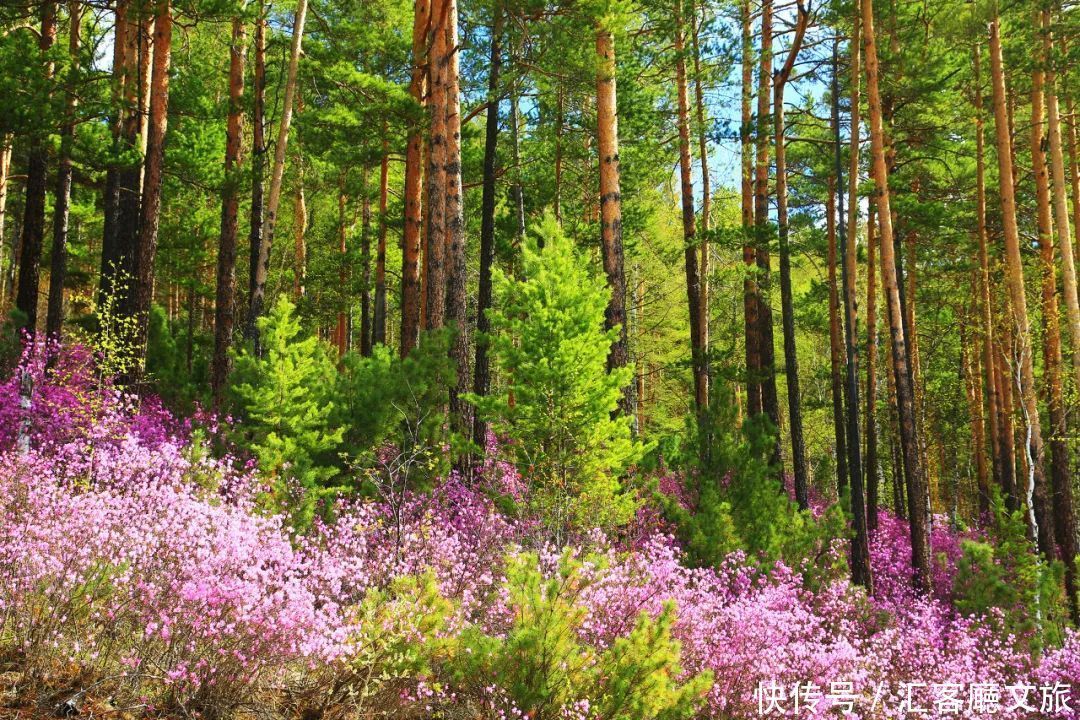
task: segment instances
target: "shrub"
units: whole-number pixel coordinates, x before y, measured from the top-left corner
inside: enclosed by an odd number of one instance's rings
[[[524,716],[542,720],[601,717],[616,720],[694,717],[711,683],[711,673],[685,674],[680,664],[680,644],[671,635],[676,616],[675,605],[667,602],[655,618],[640,612],[630,631],[607,645],[588,645],[580,638],[588,613],[581,596],[590,581],[580,562],[564,552],[554,572],[547,576],[538,567],[538,557],[529,553],[510,557],[505,587],[507,611],[512,619],[505,631],[493,635],[473,625],[461,635],[462,648],[450,669],[454,686],[486,711],[484,717]]]
[[[522,475],[532,484],[527,502],[530,509],[544,519],[550,536],[561,542],[565,529],[613,528],[629,521],[636,507],[635,497],[621,486],[619,478],[643,454],[643,447],[631,438],[630,418],[616,412],[623,387],[631,381],[633,370],[629,366],[607,373],[606,360],[619,329],[604,330],[604,311],[610,294],[603,280],[592,275],[554,219],[549,216],[534,230],[534,239],[524,247],[521,279],[495,271],[495,304],[488,312],[492,329],[491,350],[507,385],[502,391],[471,399],[492,422],[494,432],[510,441],[504,446]]]
[[[333,393],[336,371],[325,347],[313,336],[303,336],[293,303],[281,295],[267,316],[258,320],[264,354],[258,355],[247,349],[241,351],[236,359],[234,392],[242,407],[244,432],[237,439],[254,453],[270,485],[266,498],[271,509],[288,512],[294,525],[300,529],[309,525],[320,500],[341,491],[330,482],[339,473],[334,454],[341,441],[342,431],[330,425],[335,409]]]
[[[680,538],[691,562],[701,566],[715,566],[735,550],[743,550],[763,568],[770,568],[778,562],[803,569],[808,579],[814,582],[840,577],[844,569],[843,554],[834,551],[835,540],[845,534],[844,519],[838,507],[823,508],[818,514],[800,510],[777,479],[777,470],[768,460],[774,445],[775,432],[764,415],[747,419],[740,429],[735,422],[734,404],[722,384],[716,391],[702,423],[689,423],[688,434],[693,440],[675,461],[684,468],[685,480],[681,499],[667,494],[660,497],[669,515],[676,523]]]

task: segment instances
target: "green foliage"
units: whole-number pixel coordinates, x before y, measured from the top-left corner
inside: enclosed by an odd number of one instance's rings
[[[1045,647],[1059,645],[1067,619],[1062,589],[1063,567],[1059,561],[1048,563],[1035,552],[1029,539],[1023,509],[1010,513],[1004,507],[1000,492],[995,488],[990,542],[965,541],[953,584],[954,604],[960,612],[989,624],[999,633],[1012,635],[1027,646],[1033,656],[1038,656]]]
[[[140,361],[133,339],[136,331],[136,319],[120,312],[118,295],[111,293],[107,293],[100,297],[96,307],[97,331],[89,339],[90,347],[94,350],[97,360],[96,366],[100,378],[115,378],[125,376],[132,372]],[[130,282],[130,277],[119,271],[114,282],[118,284]]]
[[[670,636],[676,610],[669,602],[655,619],[644,613],[637,618],[633,630],[604,650],[584,644],[579,636],[586,615],[583,604],[574,602],[589,582],[582,572],[582,563],[565,553],[555,574],[544,578],[535,555],[527,554],[508,559],[506,588],[514,620],[506,634],[489,636],[474,625],[461,634],[462,650],[451,667],[453,681],[465,691],[481,692],[491,684],[502,689],[515,708],[528,717],[543,720],[559,718],[563,709],[586,699],[594,716],[610,719],[693,718],[712,682],[708,672],[681,681],[680,644]]]
[[[418,577],[406,576],[395,579],[388,589],[371,589],[355,610],[352,627],[356,628],[350,640],[349,666],[353,674],[346,683],[336,682],[336,686],[344,685],[351,700],[362,708],[370,704],[377,707],[380,699],[385,703],[399,700],[391,694],[399,684],[418,678],[432,677],[437,663],[444,662],[456,652],[459,640],[446,630],[455,609],[453,602],[441,595],[433,574],[429,573]]]
[[[619,330],[603,328],[604,312],[609,296],[604,280],[593,276],[555,220],[549,216],[533,230],[535,239],[524,247],[521,279],[495,271],[495,308],[489,311],[492,353],[508,386],[485,397],[470,398],[491,421],[494,431],[510,440],[506,447],[518,469],[533,485],[530,501],[557,536],[567,526],[578,529],[619,526],[629,520],[636,507],[635,497],[620,486],[619,476],[642,456],[644,448],[631,437],[630,418],[616,412],[622,389],[634,376],[631,366],[606,372],[606,358]]]
[[[244,348],[236,358],[233,390],[244,416],[243,435],[237,440],[254,453],[272,488],[266,499],[271,508],[289,512],[296,527],[303,528],[309,524],[320,499],[341,490],[329,483],[339,471],[333,464],[334,452],[341,443],[342,431],[331,426],[334,409],[333,389],[336,371],[328,352],[318,339],[303,333],[293,305],[286,296],[280,296],[268,315],[258,320],[265,355],[259,356]]]
[[[701,430],[692,422],[688,434],[696,441],[676,461],[686,473],[690,502],[688,509],[666,495],[662,499],[669,516],[676,522],[681,540],[691,562],[703,566],[717,565],[729,552],[742,549],[766,570],[779,560],[792,567],[801,569],[810,584],[844,573],[843,559],[830,551],[831,542],[846,533],[842,512],[835,505],[819,518],[799,509],[779,483],[776,468],[768,461],[776,438],[775,431],[764,415],[747,419],[739,429],[735,422],[735,407],[723,384],[718,386]]]
[[[335,416],[340,427],[344,428],[343,445],[351,460],[360,465],[369,466],[374,462],[376,453],[386,445],[406,443],[414,448],[429,448],[429,457],[445,459],[445,453],[435,452],[446,441],[443,408],[447,390],[455,381],[455,369],[448,355],[450,336],[448,331],[433,331],[423,335],[418,346],[405,359],[385,345],[376,346],[367,358],[351,351],[344,356],[338,386],[339,402]],[[434,464],[426,470],[429,477],[446,468],[445,462]]]
[[[174,404],[192,405],[194,401],[202,398],[209,383],[208,375],[209,337],[206,333],[190,333],[185,319],[180,323],[184,327],[178,327],[170,323],[163,307],[155,304],[151,309],[149,325],[146,364],[147,373],[154,383],[156,391],[165,399]],[[189,368],[189,349],[191,364]]]

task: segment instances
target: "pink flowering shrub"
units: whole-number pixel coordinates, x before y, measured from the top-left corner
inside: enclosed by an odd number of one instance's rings
[[[1068,688],[1080,707],[1080,637],[1074,631],[1037,661],[986,622],[960,617],[949,603],[963,533],[954,533],[938,518],[933,536],[935,597],[919,601],[909,592],[910,554],[905,525],[885,512],[870,549],[877,587],[873,598],[841,578],[808,585],[802,573],[779,563],[765,568],[736,551],[713,568],[692,568],[661,524],[646,516],[628,537],[581,536],[568,552],[540,543],[528,518],[507,518],[486,493],[513,494],[525,481],[510,467],[489,461],[474,485],[451,475],[428,493],[404,493],[400,504],[340,499],[330,522],[319,520],[302,536],[256,502],[263,481],[250,467],[230,457],[213,458],[190,425],[145,398],[138,405],[95,377],[92,359],[69,347],[51,369],[30,350],[23,366],[36,377],[29,453],[16,449],[17,425],[28,416],[19,406],[17,381],[0,384],[0,651],[19,660],[28,686],[46,689],[57,667],[82,667],[97,683],[79,690],[102,694],[121,706],[221,715],[258,700],[295,710],[339,704],[416,718],[456,707],[477,717],[559,717],[600,720],[605,673],[631,652],[667,693],[693,686],[684,705],[705,718],[758,717],[765,685],[807,694],[845,681],[858,702],[855,718],[905,718],[904,703],[935,684]],[[533,598],[552,607],[545,587],[573,588],[556,603],[567,646],[594,659],[593,670],[568,685],[555,709],[540,710],[519,702],[526,663],[529,644],[515,644]],[[1005,694],[996,710],[966,707],[959,716],[975,718],[1077,718],[1063,705],[1011,710]],[[844,701],[833,696],[801,710],[799,717],[838,717]],[[500,648],[499,663],[467,662],[463,655],[483,647]],[[922,696],[928,718],[958,717]],[[652,664],[641,648],[656,640],[664,661]],[[566,556],[573,559],[573,583],[565,580]],[[523,595],[521,577],[536,585]]]

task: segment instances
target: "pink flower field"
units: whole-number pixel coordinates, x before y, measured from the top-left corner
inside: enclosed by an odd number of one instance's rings
[[[528,522],[501,514],[483,488],[515,483],[512,467],[489,461],[479,479],[444,478],[430,493],[409,494],[400,508],[358,499],[339,502],[332,516],[299,536],[260,504],[261,479],[250,463],[211,450],[217,428],[207,417],[177,418],[151,399],[137,401],[94,379],[92,358],[78,348],[67,348],[49,371],[33,351],[0,390],[0,658],[3,706],[41,712],[164,717],[474,717],[631,718],[637,710],[598,710],[614,690],[603,672],[613,654],[650,626],[677,652],[639,681],[688,688],[685,715],[709,718],[796,717],[819,718],[1077,718],[1080,705],[1080,636],[1072,631],[1038,657],[990,619],[960,615],[946,590],[924,600],[912,594],[905,524],[884,513],[871,548],[877,591],[872,597],[840,577],[810,587],[792,567],[761,568],[737,552],[716,568],[691,568],[661,524],[647,521],[632,543],[593,532],[563,550],[538,541]],[[464,657],[519,637],[524,619],[552,634],[565,632],[576,671],[547,667],[557,703],[532,709],[517,707],[514,662],[535,662],[509,652],[490,665]],[[938,587],[949,588],[963,538],[940,518],[933,537]],[[18,380],[24,371],[36,380],[31,409],[20,408]],[[18,448],[19,428],[30,428],[30,449]]]

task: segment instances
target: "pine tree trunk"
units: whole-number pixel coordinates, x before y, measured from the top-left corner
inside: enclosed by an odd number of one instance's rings
[[[338,213],[337,225],[338,237],[339,267],[339,282],[342,289],[347,288],[348,274],[346,206],[347,202],[346,189],[346,171],[342,170],[339,175],[337,199]],[[349,329],[347,308],[350,300],[347,291],[339,306],[334,332],[334,343],[337,349],[339,360],[348,350]]]
[[[999,425],[999,399],[995,379],[993,343],[994,339],[990,283],[990,269],[988,248],[985,179],[985,151],[983,101],[981,78],[981,48],[977,43],[974,53],[974,89],[976,144],[976,204],[979,271],[978,303],[980,315],[982,361],[986,402],[986,414],[989,419],[989,443],[992,472],[996,484],[1002,486],[1002,466],[1001,431]],[[980,516],[987,516],[990,510],[990,496],[982,495],[979,500]]]
[[[304,184],[304,163],[302,155],[298,152],[295,157],[297,169],[297,179],[294,191],[293,214],[294,262],[293,269],[293,292],[294,302],[298,302],[306,295],[307,248],[306,243],[307,219],[307,208]]]
[[[1071,191],[1073,228],[1074,258],[1080,251],[1080,156],[1080,149],[1077,138],[1077,116],[1072,97],[1066,95],[1067,124],[1069,153],[1069,174]],[[1080,346],[1072,352],[1080,354]],[[1074,358],[1074,363],[1080,363],[1080,358]]]
[[[427,149],[426,198],[425,212],[426,228],[426,245],[424,251],[424,328],[430,330],[444,327],[447,277],[445,266],[446,253],[446,199],[447,185],[445,172],[447,151],[446,104],[447,89],[446,64],[442,61],[446,53],[446,37],[443,27],[451,0],[433,0],[431,8],[431,20],[428,35],[428,55],[429,87],[428,100],[429,132]]]
[[[1006,274],[1010,297],[1011,325],[1016,337],[1018,356],[1017,375],[1024,415],[1026,443],[1025,454],[1029,467],[1026,494],[1029,504],[1029,524],[1033,535],[1037,537],[1040,550],[1049,557],[1053,557],[1052,530],[1047,517],[1047,505],[1046,480],[1043,468],[1043,440],[1034,373],[1033,349],[1029,324],[1013,182],[1012,142],[1008,130],[1006,97],[1000,36],[999,21],[995,18],[991,21],[989,32],[995,126],[998,148],[999,178],[1005,246]]]
[[[840,314],[840,300],[837,267],[838,256],[836,230],[836,196],[835,177],[829,176],[826,204],[827,240],[828,246],[827,264],[829,300],[828,305],[830,352],[830,369],[832,408],[838,496],[844,495],[850,487],[843,393],[843,380],[844,350]]]
[[[889,437],[893,495],[893,506],[895,515],[902,520],[908,520],[906,501],[906,486],[903,465],[903,459],[900,443],[899,416],[897,409],[895,386],[895,374],[893,368],[892,356],[891,351],[885,353],[886,363],[885,372],[887,391],[887,403],[889,419]]]
[[[296,95],[298,68],[309,0],[298,0],[294,21],[293,33],[282,101],[282,109],[277,136],[275,140],[275,152],[263,222],[257,262],[255,267],[247,321],[249,335],[258,347],[257,319],[262,315],[265,303],[265,287],[269,270],[269,263],[277,221],[277,215],[280,203],[289,131],[294,110],[294,100]]]
[[[169,73],[171,61],[172,19],[170,0],[158,0],[155,11],[153,41],[153,66],[149,94],[149,114],[138,244],[135,249],[134,291],[127,315],[134,318],[135,326],[134,349],[139,362],[136,373],[140,380],[145,361],[150,311],[154,293],[155,267],[161,204],[164,161],[164,145],[166,133],[169,96]]]
[[[388,128],[384,122],[383,152],[380,165],[379,222],[376,255],[375,286],[373,315],[372,344],[386,344],[386,261],[388,222],[387,214],[388,210],[389,153]]]
[[[140,162],[129,162],[119,168],[117,181],[118,191],[115,243],[107,263],[105,253],[103,257],[101,290],[111,295],[119,312],[129,312],[134,303],[133,295],[136,273],[136,257],[141,231],[141,208],[148,115],[144,110],[149,102],[149,89],[145,81],[152,56],[152,17],[144,17],[145,7],[141,5],[129,5],[124,38],[124,104],[128,111],[123,114],[119,148],[143,158]]]
[[[851,59],[852,103],[850,114],[851,131],[849,167],[849,214],[845,225],[842,192],[838,194],[839,248],[844,319],[846,426],[846,445],[848,453],[848,469],[851,492],[850,504],[855,534],[852,539],[851,562],[853,583],[862,585],[872,592],[872,576],[869,557],[869,547],[866,486],[864,480],[859,422],[859,406],[856,250],[855,234],[858,222],[859,118],[860,45],[858,12],[856,14],[849,46]],[[835,162],[838,179],[843,177],[840,149],[841,145],[839,114],[839,42],[834,43],[833,96],[835,139]]]
[[[776,76],[774,90],[773,111],[776,152],[776,192],[778,208],[779,257],[781,284],[782,324],[792,457],[794,489],[797,502],[801,510],[809,507],[808,477],[803,429],[794,315],[789,238],[786,155],[786,129],[784,115],[784,89],[801,47],[809,17],[805,8],[800,0],[798,19],[793,40],[784,64]]]
[[[1080,388],[1080,365],[1076,348],[1080,348],[1080,304],[1077,297],[1077,281],[1065,186],[1064,156],[1055,73],[1048,71],[1046,78],[1047,93],[1046,98],[1048,111],[1055,223],[1062,260],[1064,294],[1066,303],[1068,324],[1073,347],[1073,369],[1076,376],[1076,387]],[[1076,559],[1077,552],[1076,523],[1070,474],[1064,411],[1062,406],[1061,427],[1055,426],[1055,436],[1052,440],[1052,460],[1061,467],[1054,467],[1053,486],[1053,508],[1057,543],[1065,566],[1066,593],[1073,624],[1080,625],[1080,601],[1077,596]],[[1045,42],[1047,54],[1053,51],[1048,27]],[[1048,12],[1044,17],[1044,24],[1048,24]],[[1060,462],[1055,459],[1060,452]]]
[[[449,406],[452,423],[459,433],[467,437],[471,430],[471,406],[463,397],[469,392],[471,376],[469,365],[469,328],[467,318],[467,276],[461,164],[461,131],[458,22],[458,0],[448,0],[449,5],[443,30],[445,36],[444,55],[440,56],[439,63],[444,64],[446,125],[445,192],[445,240],[447,284],[446,289],[446,324],[453,327],[454,333],[450,354],[455,366],[457,385],[450,390]]]
[[[254,35],[254,48],[252,140],[252,183],[249,238],[248,304],[244,328],[245,339],[256,340],[257,330],[250,311],[256,297],[264,230],[264,180],[267,149],[265,135],[266,124],[265,103],[266,81],[266,27],[265,6],[263,0],[259,0],[258,14],[255,22]]]
[[[513,170],[512,177],[511,194],[513,202],[516,234],[515,239],[518,245],[525,241],[526,225],[524,203],[524,191],[521,179],[520,132],[521,121],[519,107],[519,96],[518,85],[516,81],[511,84],[510,95],[510,129]],[[586,140],[590,139],[590,133],[585,133]]]
[[[779,431],[781,427],[775,377],[775,348],[772,317],[771,266],[769,247],[768,188],[771,129],[769,125],[772,96],[771,91],[772,65],[772,0],[762,0],[761,15],[761,37],[762,49],[759,59],[757,137],[754,214],[755,220],[755,257],[758,276],[758,291],[757,295],[761,369],[761,397],[762,411],[767,415],[777,432],[772,459],[782,476],[783,472]]]
[[[705,376],[711,384],[709,361],[710,333],[710,244],[708,235],[711,228],[711,182],[709,164],[704,94],[699,37],[700,31],[699,16],[696,7],[692,11],[691,34],[694,74],[695,107],[701,182],[702,201],[698,224],[702,236],[699,240],[700,250],[699,274],[700,278],[700,334]]]
[[[1016,473],[1017,460],[1016,453],[1014,419],[1016,404],[1013,393],[1009,360],[1013,344],[1013,334],[1010,313],[1006,312],[1006,317],[1001,319],[997,334],[1000,340],[995,357],[995,380],[1000,400],[999,410],[1001,435],[1000,444],[1002,455],[1002,484],[1007,508],[1011,513],[1020,509],[1019,492],[1019,480]]]
[[[985,424],[983,414],[983,386],[978,349],[980,345],[967,334],[968,330],[966,323],[961,329],[961,371],[968,400],[968,406],[973,442],[972,453],[976,468],[976,479],[978,495],[978,507],[980,518],[984,518],[989,510],[988,500],[990,496],[989,475],[986,459],[986,445]],[[972,284],[972,293],[978,296],[979,273],[977,269]]]
[[[103,197],[103,226],[98,301],[99,306],[113,293],[112,283],[119,258],[118,237],[121,165],[111,158],[106,167]],[[127,19],[129,0],[116,0],[114,14],[112,73],[112,91],[111,96],[113,113],[109,121],[112,138],[112,149],[115,154],[121,149],[122,128],[124,123],[125,89],[128,59],[126,55]]]
[[[1055,73],[1048,70],[1046,78],[1046,102],[1049,127],[1049,140],[1053,186],[1054,222],[1060,247],[1063,285],[1067,322],[1073,349],[1074,386],[1080,389],[1080,311],[1075,257],[1067,196],[1064,148]]]
[[[869,532],[877,531],[878,521],[879,489],[881,482],[878,454],[878,435],[876,411],[877,391],[877,362],[878,346],[877,323],[877,285],[876,252],[874,232],[875,216],[874,205],[870,204],[867,220],[866,307],[867,340],[866,361],[865,433],[866,453],[867,521]]]
[[[66,82],[64,120],[61,130],[60,149],[57,173],[53,225],[50,278],[46,324],[46,335],[51,338],[60,339],[63,319],[64,287],[66,274],[69,219],[73,172],[72,155],[78,98],[75,86],[80,41],[82,9],[80,3],[73,0],[69,4],[69,52],[71,65]]]
[[[10,171],[10,165],[12,153],[12,140],[10,135],[0,136],[0,304],[8,297],[8,273],[5,267],[5,259],[7,247],[6,234],[6,212]]]
[[[705,366],[701,332],[702,326],[701,288],[698,270],[698,253],[695,236],[696,226],[690,144],[689,96],[685,57],[684,26],[682,0],[676,0],[675,13],[675,37],[677,100],[677,121],[679,141],[679,157],[682,225],[683,229],[684,264],[689,315],[690,340],[695,404],[699,421],[699,431],[705,432],[705,415],[708,405],[708,378]]]
[[[419,338],[421,298],[420,271],[420,257],[423,222],[422,214],[423,198],[423,167],[422,148],[423,138],[420,122],[410,124],[407,140],[405,165],[404,200],[405,213],[402,244],[401,319],[400,354],[404,358],[416,345]],[[413,63],[409,91],[417,106],[423,107],[425,94],[425,67],[427,60],[426,42],[430,8],[430,0],[414,0],[414,10],[412,44]]]
[[[746,273],[743,285],[747,414],[752,417],[762,412],[761,385],[761,349],[757,274],[754,237],[755,227],[753,187],[754,178],[752,128],[753,66],[753,44],[751,28],[751,9],[750,0],[741,0],[740,13],[742,28],[742,69],[740,138],[741,152],[741,207],[742,229],[744,234],[743,259]]]
[[[360,323],[360,352],[362,356],[370,356],[372,351],[371,334],[372,326],[371,317],[371,205],[369,187],[370,169],[365,165],[361,170],[361,222],[360,255],[361,272]]]
[[[895,262],[895,252],[880,93],[878,85],[879,68],[874,29],[873,0],[861,0],[863,41],[866,59],[867,92],[872,146],[872,165],[875,184],[875,203],[878,210],[883,287],[887,301],[902,457],[905,470],[911,532],[913,580],[916,591],[927,595],[931,591],[929,528],[929,509],[916,429],[914,394],[908,362],[908,349],[904,332]]]
[[[505,9],[500,2],[495,11],[490,43],[490,60],[488,80],[488,106],[486,112],[481,211],[480,254],[475,358],[473,392],[480,397],[486,396],[490,388],[490,363],[486,333],[490,332],[490,323],[487,314],[492,304],[492,267],[494,260],[497,158],[499,127],[499,83],[502,55],[502,43]],[[481,412],[476,412],[473,419],[472,436],[473,443],[479,447],[482,456],[486,448],[487,426]]]
[[[617,111],[616,67],[614,39],[612,32],[599,24],[596,29],[596,51],[598,62],[596,79],[597,105],[597,142],[600,161],[599,182],[601,224],[601,244],[604,269],[611,294],[605,313],[605,325],[608,329],[619,327],[619,336],[610,349],[608,360],[608,371],[625,366],[630,362],[627,336],[626,295],[622,234]],[[623,389],[620,407],[621,413],[632,416],[634,405],[632,383]]]
[[[1054,238],[1051,214],[1050,184],[1045,152],[1046,117],[1044,112],[1045,72],[1037,68],[1033,73],[1031,142],[1033,169],[1036,181],[1037,221],[1041,267],[1044,391],[1049,413],[1050,444],[1050,490],[1043,498],[1043,514],[1039,513],[1039,493],[1036,487],[1036,516],[1039,523],[1052,526],[1052,534],[1043,552],[1051,559],[1068,544],[1073,546],[1069,560],[1075,559],[1075,525],[1063,511],[1064,507],[1052,502],[1067,499],[1071,502],[1071,484],[1064,397],[1062,382],[1062,356],[1059,307],[1057,297],[1057,275],[1054,260]],[[1071,612],[1076,612],[1076,583],[1074,562],[1066,563],[1065,583]],[[1037,17],[1044,38],[1041,62],[1046,63],[1050,57],[1049,12],[1043,11]],[[1069,245],[1066,211],[1066,229],[1063,245]]]
[[[25,204],[20,245],[18,276],[18,286],[15,306],[24,316],[25,327],[32,333],[36,332],[40,268],[45,222],[48,163],[48,150],[40,132],[35,131],[31,134],[25,190]],[[47,83],[51,81],[54,71],[54,65],[48,56],[55,42],[57,31],[56,4],[54,0],[48,0],[41,5],[41,27],[39,37],[39,50],[41,55],[43,79]]]
[[[235,318],[237,237],[240,194],[242,137],[244,113],[244,76],[247,44],[246,29],[243,18],[233,17],[230,51],[229,92],[229,110],[226,129],[226,145],[224,167],[225,174],[222,192],[221,228],[219,237],[216,281],[214,350],[211,372],[211,384],[214,410],[221,410],[229,369],[229,355]]]

